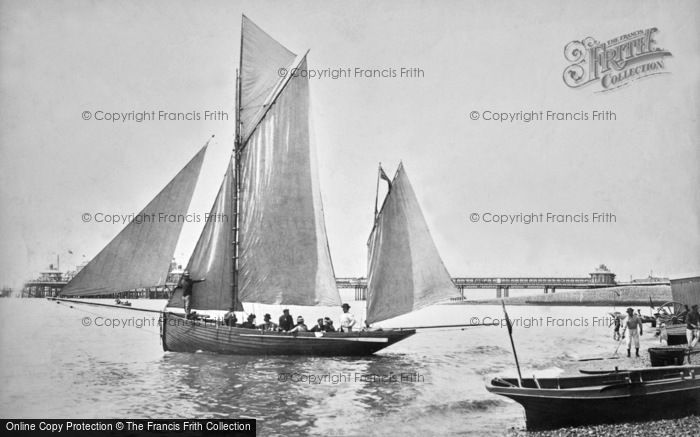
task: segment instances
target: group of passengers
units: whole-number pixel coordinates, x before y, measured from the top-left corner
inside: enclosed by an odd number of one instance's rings
[[[256,316],[253,314],[248,315],[246,321],[240,324],[237,323],[237,318],[232,310],[226,313],[224,317],[224,324],[230,326],[267,331],[274,331],[294,333],[297,332],[350,332],[355,324],[354,316],[348,311],[350,307],[347,303],[342,304],[343,314],[341,317],[341,327],[338,331],[334,326],[330,317],[326,317],[317,319],[317,324],[310,328],[306,325],[303,316],[298,316],[294,324],[294,319],[290,314],[289,309],[284,309],[282,316],[279,317],[279,324],[273,322],[269,313],[264,315],[264,321],[260,324],[255,323]]]

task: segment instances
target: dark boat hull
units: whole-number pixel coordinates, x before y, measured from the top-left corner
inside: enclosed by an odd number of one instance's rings
[[[187,352],[205,351],[223,354],[246,355],[298,355],[321,356],[363,356],[370,355],[415,334],[415,330],[398,329],[378,331],[363,331],[344,333],[325,333],[321,336],[311,332],[295,333],[286,333],[231,327],[214,322],[207,322],[200,320],[188,320],[183,317],[165,312],[162,319],[161,334],[164,351]]]
[[[656,373],[650,372],[646,369],[638,371],[619,372],[603,375],[594,375],[568,378],[548,379],[538,381],[543,388],[537,388],[533,379],[523,380],[524,388],[502,386],[502,380],[496,379],[486,388],[491,392],[511,398],[521,404],[525,408],[527,429],[534,430],[554,429],[561,427],[629,422],[682,417],[694,414],[700,414],[700,367],[686,367],[655,368]],[[698,376],[692,377],[690,368]],[[553,388],[544,388],[555,384]],[[686,376],[680,377],[681,371]],[[516,381],[508,380],[511,384]]]

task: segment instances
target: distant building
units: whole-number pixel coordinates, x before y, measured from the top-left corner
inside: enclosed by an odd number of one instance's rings
[[[671,284],[672,297],[674,301],[690,306],[695,305],[700,305],[700,276],[695,276],[693,277],[689,277],[674,279],[670,280]]]
[[[631,284],[670,284],[670,279],[667,277],[662,277],[654,276],[652,271],[647,278],[643,278],[631,279]]]
[[[602,264],[591,273],[590,274],[592,284],[611,285],[616,285],[615,277],[616,275],[609,270],[604,264]]]
[[[77,266],[75,271],[62,272],[56,268],[51,264],[47,270],[40,272],[38,277],[26,282],[22,291],[22,297],[55,297],[59,295],[63,287],[84,268],[87,262]],[[169,298],[170,294],[178,283],[183,271],[182,266],[173,261],[170,266],[165,285],[114,293],[108,297],[143,298],[154,298],[158,299]]]
[[[53,297],[58,295],[63,287],[71,280],[74,275],[74,272],[62,272],[56,268],[55,269],[52,263],[47,270],[40,272],[38,277],[25,283],[22,293],[22,297]]]
[[[171,291],[176,287],[179,282],[181,277],[184,272],[182,265],[178,265],[174,258],[170,264],[169,272],[166,281],[166,287]]]

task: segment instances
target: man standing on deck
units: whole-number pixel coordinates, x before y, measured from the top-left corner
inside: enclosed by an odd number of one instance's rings
[[[686,327],[686,336],[688,344],[688,347],[692,349],[698,342],[700,334],[700,314],[698,311],[698,305],[696,304],[692,306],[692,310],[687,314],[686,319],[687,326]]]
[[[341,327],[341,331],[346,332],[351,332],[353,327],[356,322],[353,314],[349,313],[349,309],[350,307],[348,303],[343,303],[342,306],[343,311],[343,315],[341,315],[340,321]]]
[[[184,271],[183,275],[177,288],[183,288],[183,295],[184,309],[186,318],[189,318],[191,309],[191,300],[193,284],[195,283],[204,282],[205,278],[198,280],[192,280],[188,271]]]
[[[633,340],[635,345],[636,353],[636,357],[639,357],[640,337],[643,333],[643,326],[641,318],[634,314],[634,310],[631,308],[627,308],[628,317],[626,323],[626,329],[628,332],[627,343],[627,356],[630,357],[631,355],[631,347]],[[623,339],[625,336],[624,331],[623,333]]]

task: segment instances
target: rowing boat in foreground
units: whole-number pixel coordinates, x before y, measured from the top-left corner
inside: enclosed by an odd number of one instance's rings
[[[562,427],[651,420],[682,417],[700,413],[700,366],[670,366],[656,368],[638,369],[591,375],[554,378],[524,378],[520,387],[516,378],[494,378],[486,387],[487,391],[511,398],[522,405],[525,410],[527,430],[553,429]]]

